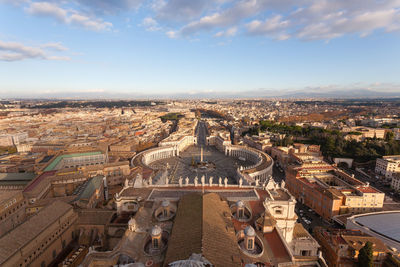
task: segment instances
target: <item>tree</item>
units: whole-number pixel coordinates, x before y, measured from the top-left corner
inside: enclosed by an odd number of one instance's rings
[[[386,133],[386,139],[385,137],[386,141],[390,141],[394,140],[394,133],[391,131],[390,131]]]
[[[373,254],[372,243],[368,241],[362,249],[360,249],[358,257],[358,266],[361,267],[373,267]]]

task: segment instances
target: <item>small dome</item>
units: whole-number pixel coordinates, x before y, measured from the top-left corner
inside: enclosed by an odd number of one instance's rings
[[[255,236],[255,234],[256,236],[255,231],[253,227],[249,225],[249,226],[246,227],[244,231],[245,235],[251,237]]]
[[[236,202],[236,206],[239,208],[243,208],[244,206],[244,202],[241,200],[240,200]]]
[[[129,220],[128,225],[131,226],[136,226],[136,221],[133,217]]]
[[[163,200],[161,204],[162,207],[168,207],[170,205],[170,201],[168,200]]]
[[[151,229],[151,236],[157,236],[161,234],[162,232],[162,230],[160,226],[157,225],[155,226]]]

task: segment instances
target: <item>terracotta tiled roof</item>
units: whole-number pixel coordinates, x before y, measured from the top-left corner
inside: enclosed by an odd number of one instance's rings
[[[189,194],[182,197],[179,203],[170,239],[168,243],[168,247],[165,259],[165,266],[174,261],[188,259],[192,253],[200,254],[202,250],[202,210],[203,206],[202,201],[202,196],[199,194]]]
[[[296,223],[294,229],[293,234],[293,238],[311,238],[310,234],[308,233],[302,225],[301,223]]]
[[[66,214],[72,207],[72,206],[60,201],[55,201],[50,205],[43,209],[18,227],[13,230],[7,234],[0,238],[0,265],[30,242],[35,240],[36,237],[51,225],[62,216]]]
[[[221,201],[220,196],[215,193],[211,193],[203,195],[194,193],[182,196],[179,204],[164,263],[165,266],[174,261],[188,259],[192,253],[201,254],[215,266],[241,266],[239,248],[237,244],[235,233],[230,217],[223,216],[231,213],[226,202]]]

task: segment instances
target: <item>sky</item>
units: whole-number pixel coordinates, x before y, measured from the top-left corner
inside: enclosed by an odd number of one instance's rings
[[[264,89],[279,91],[312,88],[320,90],[345,89],[350,90],[366,88],[375,90],[400,91],[400,0],[133,0],[78,0],[68,1],[0,0],[0,96],[16,96],[82,92],[96,94],[108,93],[159,94],[225,92],[243,92]]]

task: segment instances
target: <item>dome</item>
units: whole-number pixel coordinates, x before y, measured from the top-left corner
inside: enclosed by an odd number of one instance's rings
[[[128,227],[130,231],[135,231],[136,229],[137,223],[136,225],[136,220],[133,218],[131,218],[128,223]]]
[[[161,204],[162,207],[168,207],[170,205],[170,201],[168,200],[163,200]]]
[[[157,225],[155,226],[151,229],[151,236],[157,236],[161,234],[162,232],[162,230],[160,226]]]
[[[243,208],[244,206],[244,202],[241,200],[240,200],[236,202],[236,206],[239,208]]]
[[[244,231],[245,235],[251,237],[255,236],[255,234],[256,236],[255,231],[253,227],[249,225],[249,226],[246,227]]]
[[[133,218],[131,218],[128,223],[129,226],[135,226],[136,224],[136,220]]]

